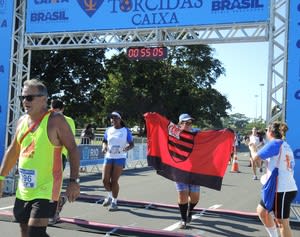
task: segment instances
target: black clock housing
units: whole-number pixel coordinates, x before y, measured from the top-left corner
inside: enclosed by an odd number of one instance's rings
[[[167,57],[167,48],[165,47],[129,47],[127,50],[127,55],[128,59],[133,60],[141,60],[158,59],[163,59]]]

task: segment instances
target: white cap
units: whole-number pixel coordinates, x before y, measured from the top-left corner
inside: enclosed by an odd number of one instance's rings
[[[194,120],[194,118],[192,118],[189,114],[185,113],[183,115],[182,113],[179,117],[179,122],[187,121],[190,120]]]
[[[116,113],[115,111],[111,113],[110,117],[115,116],[116,116],[120,119],[121,119],[121,115],[117,112]]]

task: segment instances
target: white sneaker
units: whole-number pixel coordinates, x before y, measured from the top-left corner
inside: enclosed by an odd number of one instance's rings
[[[102,202],[102,206],[104,206],[105,207],[110,205],[112,201],[112,199],[110,198],[105,198],[103,204]]]
[[[109,211],[114,211],[118,210],[118,208],[117,204],[112,202],[110,208],[109,206]]]

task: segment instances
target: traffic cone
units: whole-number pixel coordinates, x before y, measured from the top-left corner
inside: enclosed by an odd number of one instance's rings
[[[235,172],[239,173],[240,171],[239,172],[238,160],[236,152],[234,154],[233,162],[232,163],[231,172]]]

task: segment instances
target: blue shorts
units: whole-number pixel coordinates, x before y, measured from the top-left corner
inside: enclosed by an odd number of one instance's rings
[[[126,158],[104,158],[103,166],[104,165],[109,164],[116,165],[120,166],[125,167],[126,162]]]
[[[199,192],[200,192],[200,186],[198,185],[188,184],[177,182],[175,183],[176,189],[178,192],[181,191]]]

